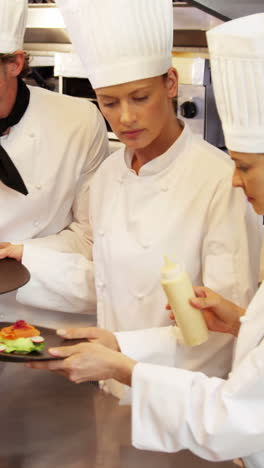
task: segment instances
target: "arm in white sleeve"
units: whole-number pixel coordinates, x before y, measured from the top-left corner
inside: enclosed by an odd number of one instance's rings
[[[137,448],[170,452],[174,452],[184,449],[189,449],[200,457],[215,461],[247,456],[262,451],[264,446],[264,349],[262,344],[250,353],[233,372],[227,381],[216,378],[208,378],[204,374],[177,369],[168,368],[146,364],[137,364],[134,369],[132,379],[132,442]]]
[[[96,300],[92,256],[92,228],[90,223],[89,202],[90,187],[92,177],[99,165],[108,153],[108,144],[105,126],[102,116],[94,105],[94,118],[89,117],[89,125],[93,125],[92,132],[93,138],[87,138],[83,135],[84,140],[80,139],[80,145],[89,144],[84,165],[75,189],[75,197],[72,207],[72,221],[66,228],[56,234],[45,237],[31,239],[24,242],[24,249],[22,261],[29,270],[32,278],[29,283],[17,292],[16,298],[18,302],[29,306],[67,312],[96,312]]]
[[[71,222],[61,231],[53,235],[31,239],[23,241],[25,255],[31,255],[30,251],[31,246],[38,247],[36,246],[54,249],[54,255],[58,252],[76,253],[84,255],[87,259],[91,259],[92,245],[92,236],[89,218],[89,206],[90,186],[92,178],[101,163],[109,154],[108,142],[106,128],[104,121],[102,116],[95,106],[93,106],[93,111],[92,116],[90,107],[87,115],[87,119],[79,139],[79,151],[85,151],[85,160],[82,167],[79,178],[75,187],[75,197],[71,209]],[[34,248],[34,256],[38,252]],[[72,158],[76,157],[73,153]],[[40,259],[42,254],[40,250]],[[76,152],[78,148],[76,144]]]
[[[261,218],[254,213],[251,206],[247,202],[244,194],[241,189],[231,187],[231,179],[225,178],[219,185],[211,202],[207,220],[207,232],[204,239],[202,253],[203,275],[203,284],[211,289],[216,291],[233,302],[243,307],[248,305],[257,288],[259,272],[259,264],[262,234],[261,224],[262,222]]]
[[[94,280],[94,267],[93,262],[86,259],[81,254],[67,254],[48,249],[31,246],[31,254],[27,259],[27,253],[25,256],[25,264],[29,270],[31,275],[30,281],[24,286],[18,290],[16,297],[17,301],[25,305],[52,310],[75,313],[96,313],[96,294]]]
[[[185,345],[178,327],[170,326],[169,327],[155,328],[144,330],[140,330],[115,333],[120,348],[122,353],[137,361],[167,366],[182,368],[195,371],[199,370],[209,376],[225,377],[231,368],[231,356],[234,343],[229,334],[224,334],[209,332],[209,338],[207,342],[197,347],[193,348]]]

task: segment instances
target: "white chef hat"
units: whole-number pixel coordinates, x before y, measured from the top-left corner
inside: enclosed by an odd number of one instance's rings
[[[57,0],[74,47],[80,57],[93,88],[99,88],[161,75],[167,72],[172,62],[171,55],[173,31],[172,0]]]
[[[0,53],[12,53],[23,48],[23,42],[26,25],[28,4],[27,0],[0,0]]]
[[[264,13],[259,13],[227,22],[207,32],[207,38],[210,55],[213,83],[217,107],[222,123],[227,148],[234,151],[249,153],[264,153],[264,33]]]

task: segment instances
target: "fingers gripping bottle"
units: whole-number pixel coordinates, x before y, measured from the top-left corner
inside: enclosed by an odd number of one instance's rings
[[[190,280],[186,272],[177,264],[171,263],[168,257],[165,257],[165,265],[161,271],[161,283],[167,296],[168,302],[172,309],[176,321],[182,333],[186,345],[191,346],[196,346],[201,344],[208,340],[208,330],[205,321],[201,312],[189,304],[189,299],[194,296],[193,288]]]

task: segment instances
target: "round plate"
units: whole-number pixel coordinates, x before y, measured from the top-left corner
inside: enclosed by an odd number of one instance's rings
[[[0,294],[10,292],[19,288],[24,285],[28,282],[30,278],[30,274],[26,267],[22,263],[10,258],[0,259]]]
[[[58,359],[62,359],[49,354],[48,349],[52,347],[66,346],[70,346],[87,341],[86,339],[65,340],[56,334],[56,330],[47,328],[39,326],[34,326],[39,330],[41,335],[45,340],[45,347],[42,352],[32,352],[27,354],[11,353],[0,352],[0,361],[16,362],[39,361],[44,361]],[[0,329],[12,325],[12,323],[8,322],[0,322]]]

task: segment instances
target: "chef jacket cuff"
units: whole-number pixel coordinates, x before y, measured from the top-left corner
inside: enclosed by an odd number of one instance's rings
[[[174,326],[167,326],[169,327],[154,328],[143,330],[120,332],[116,332],[115,335],[119,345],[121,352],[136,361],[151,362],[162,365],[171,366],[175,366],[175,361],[176,349],[182,340],[179,329]]]

